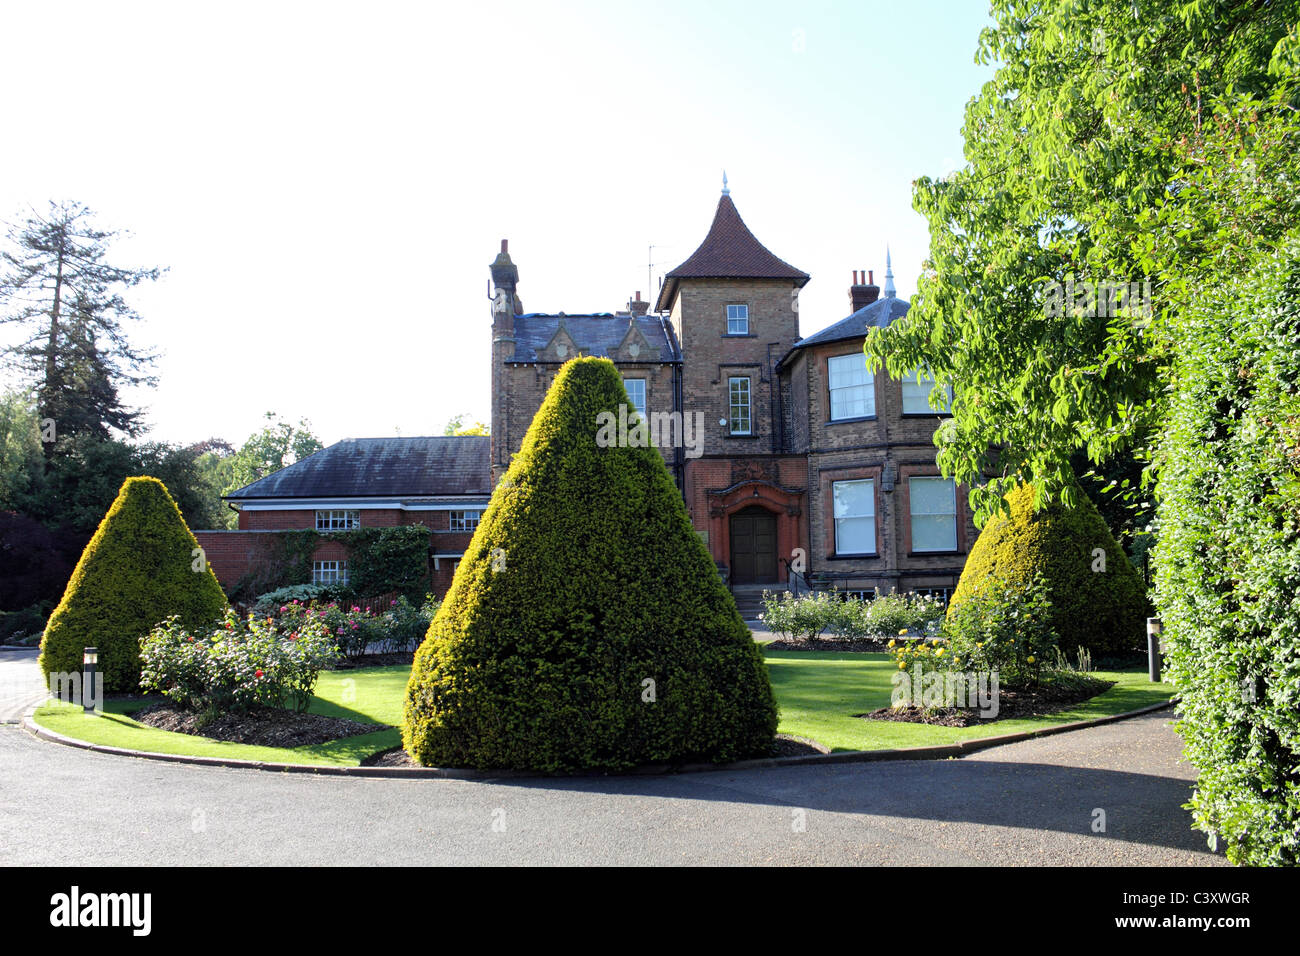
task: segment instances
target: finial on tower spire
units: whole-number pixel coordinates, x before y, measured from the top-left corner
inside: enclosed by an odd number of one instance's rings
[[[883,292],[884,298],[891,298],[896,297],[896,292],[889,247],[887,244],[885,282]]]
[[[722,192],[722,196],[729,196],[729,190],[727,176],[724,169],[723,174],[722,183],[723,181]]]

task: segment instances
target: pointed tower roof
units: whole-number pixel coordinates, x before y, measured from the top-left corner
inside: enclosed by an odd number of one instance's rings
[[[809,281],[809,275],[778,258],[759,242],[742,220],[728,192],[724,192],[719,201],[713,222],[705,239],[690,257],[666,275],[655,307],[660,311],[669,309],[676,296],[679,280],[690,278],[748,278],[793,280],[799,288]]]

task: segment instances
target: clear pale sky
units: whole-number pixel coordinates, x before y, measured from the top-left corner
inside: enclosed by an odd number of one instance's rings
[[[132,230],[115,255],[125,264],[169,266],[166,277],[132,297],[144,320],[130,328],[133,343],[161,351],[159,388],[126,396],[147,409],[153,439],[188,443],[213,437],[242,442],[268,410],[308,419],[326,444],[344,437],[437,434],[454,414],[490,420],[488,266],[504,237],[520,270],[520,295],[527,311],[616,311],[639,289],[652,301],[661,275],[695,250],[712,219],[725,167],[738,210],[761,242],[812,277],[801,298],[801,331],[805,336],[847,315],[852,269],[872,269],[881,285],[888,242],[900,296],[911,296],[929,242],[925,223],[911,208],[911,182],[960,165],[963,106],[991,73],[972,60],[988,12],[984,0],[861,0],[839,3],[387,3],[23,3],[0,2],[0,78],[10,105],[0,162],[0,218],[10,222],[51,198],[79,200],[98,212],[100,224]]]

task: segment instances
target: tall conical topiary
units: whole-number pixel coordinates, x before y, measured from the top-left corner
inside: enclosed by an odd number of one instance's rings
[[[419,764],[552,771],[588,768],[624,768],[643,763],[692,759],[722,761],[769,753],[778,716],[763,657],[721,579],[656,448],[611,445],[604,415],[631,404],[612,362],[584,357],[563,366],[493,497],[415,659],[406,695],[403,742]]]
[[[198,545],[163,482],[151,477],[128,477],[82,555],[44,632],[39,662],[46,679],[53,672],[81,672],[83,648],[96,646],[106,693],[137,693],[140,673],[139,643],[154,625],[174,614],[186,625],[196,627],[219,618],[228,604],[213,572],[197,551]]]
[[[1071,654],[1081,645],[1095,654],[1124,653],[1142,646],[1147,603],[1142,580],[1091,501],[1075,487],[1073,506],[1056,503],[1036,513],[1032,485],[1022,483],[1005,497],[1011,514],[997,513],[987,522],[971,551],[950,602],[949,615],[994,577],[1016,587],[1028,587],[1035,571],[1042,571],[1053,606],[1053,622],[1061,639],[1061,650]]]

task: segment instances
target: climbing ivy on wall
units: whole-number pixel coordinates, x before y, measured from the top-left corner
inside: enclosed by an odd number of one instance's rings
[[[230,599],[245,601],[278,588],[311,582],[312,556],[323,542],[332,541],[342,544],[347,552],[349,584],[338,592],[364,598],[396,591],[415,601],[422,599],[429,585],[429,529],[420,524],[394,527],[357,529],[348,531],[324,532],[313,530],[280,531],[267,534],[263,553],[256,565],[231,588]]]

